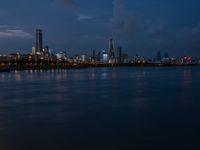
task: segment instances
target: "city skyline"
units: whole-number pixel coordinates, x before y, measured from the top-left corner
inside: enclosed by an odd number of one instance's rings
[[[137,0],[133,1],[127,0],[98,1],[92,2],[87,0],[83,2],[79,0],[76,1],[72,0],[54,0],[34,1],[28,2],[24,0],[14,1],[8,0],[9,1],[2,0],[1,10],[0,35],[0,53],[8,53],[16,51],[20,51],[22,53],[28,53],[35,44],[35,28],[41,28],[44,32],[44,46],[47,45],[51,48],[57,50],[66,50],[69,54],[84,53],[85,51],[98,50],[108,50],[107,42],[110,35],[112,35],[117,47],[122,46],[125,51],[132,56],[138,54],[151,57],[154,56],[157,51],[167,52],[172,55],[177,55],[181,56],[185,54],[196,56],[200,56],[200,38],[199,34],[200,30],[200,17],[198,16],[199,8],[199,2],[197,0],[176,2],[159,0],[154,2],[150,2],[146,0],[141,1]],[[34,11],[37,5],[37,11]]]

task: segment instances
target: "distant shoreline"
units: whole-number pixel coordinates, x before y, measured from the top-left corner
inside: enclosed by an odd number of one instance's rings
[[[59,69],[63,70],[68,69],[78,69],[95,68],[114,68],[131,67],[176,67],[193,66],[200,66],[200,64],[180,64],[182,65],[174,64],[156,64],[152,63],[140,64],[128,63],[125,63],[121,64],[88,64],[68,65],[64,65],[46,66],[16,66],[10,66],[6,68],[0,68],[0,72],[8,72],[15,71],[32,70],[55,70]]]

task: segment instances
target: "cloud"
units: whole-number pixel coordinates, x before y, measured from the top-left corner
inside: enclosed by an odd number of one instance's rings
[[[128,7],[126,7],[126,0],[113,0],[113,13],[109,20],[108,24],[109,32],[116,37],[118,41],[124,41],[124,43],[129,44],[129,47],[134,47],[132,48],[138,50],[141,52],[151,51],[155,51],[159,50],[164,51],[171,53],[181,54],[185,52],[193,53],[198,52],[200,55],[200,23],[198,23],[192,27],[184,27],[184,26],[176,28],[175,27],[171,27],[157,18],[158,19],[148,17],[140,13],[140,14],[133,11],[128,10]],[[154,52],[148,52],[149,54]]]
[[[110,19],[109,22],[109,26],[110,26],[112,31],[115,32],[120,32],[124,30],[125,29],[127,29],[127,25],[131,22],[132,22],[132,18],[131,18],[128,16],[124,0],[113,0],[113,15]]]
[[[79,4],[75,1],[77,0],[59,0],[62,2],[69,8],[75,10],[79,8]]]
[[[78,21],[91,20],[94,18],[88,15],[83,14],[79,14],[77,18]]]
[[[176,31],[173,32],[176,33],[175,39],[174,40],[179,41],[181,41],[181,43],[179,42],[183,48],[191,51],[198,51],[200,54],[200,22],[198,23],[194,26],[190,28],[188,28],[186,27],[180,30]],[[173,40],[173,38],[171,39]]]
[[[0,24],[0,29],[4,29],[3,28],[5,29],[10,28],[15,29],[19,28],[16,26],[12,26],[8,25]]]
[[[0,30],[0,38],[32,38],[32,35],[31,34],[26,32],[22,30],[12,29],[7,29],[5,30]]]

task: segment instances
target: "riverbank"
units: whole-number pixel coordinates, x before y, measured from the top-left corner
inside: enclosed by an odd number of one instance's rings
[[[128,63],[125,63],[121,64],[83,64],[69,65],[63,64],[47,66],[41,65],[28,65],[20,66],[12,65],[0,68],[0,72],[20,71],[23,70],[44,70],[61,69],[82,69],[89,68],[112,67],[171,67],[188,66],[196,66],[200,65],[200,64],[167,64],[162,64],[148,63],[142,64]]]

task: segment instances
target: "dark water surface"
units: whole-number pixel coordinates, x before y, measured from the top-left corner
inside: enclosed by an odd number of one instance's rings
[[[59,71],[31,72],[25,72],[0,73],[0,150],[13,150],[66,149],[70,150],[79,149],[107,150],[124,149],[161,149],[200,149],[199,140],[200,142],[200,67],[142,68],[143,67],[136,68],[101,68]]]

